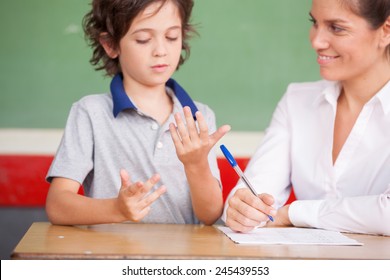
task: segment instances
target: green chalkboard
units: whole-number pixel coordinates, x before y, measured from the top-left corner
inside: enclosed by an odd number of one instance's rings
[[[314,53],[311,49],[308,37],[310,22],[308,22],[311,0],[277,0],[273,1],[259,0],[195,0],[193,15],[193,21],[198,27],[199,36],[192,39],[191,43],[192,47],[190,59],[174,76],[187,90],[194,99],[207,104],[216,112],[218,125],[228,123],[237,131],[249,130],[256,131],[264,130],[268,124],[275,106],[290,82],[306,81],[319,79]],[[103,72],[95,72],[89,62],[91,52],[84,39],[81,26],[82,17],[89,10],[90,0],[15,0],[0,2],[0,30],[1,34],[0,55],[0,128],[63,128],[72,103],[86,94],[108,92],[110,79],[103,76]]]

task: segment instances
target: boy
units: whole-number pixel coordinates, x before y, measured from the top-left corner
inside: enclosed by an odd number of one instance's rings
[[[130,221],[148,223],[198,223],[213,224],[222,214],[222,195],[218,179],[219,174],[214,153],[209,153],[212,147],[230,128],[225,125],[209,136],[208,129],[215,130],[215,118],[213,112],[205,105],[193,102],[184,90],[170,77],[185,60],[181,53],[190,51],[187,40],[193,29],[189,22],[193,0],[93,0],[92,9],[84,18],[84,29],[93,49],[92,63],[112,77],[111,94],[92,95],[83,98],[72,106],[62,141],[46,178],[51,184],[47,199],[46,208],[49,219],[53,224],[92,224]],[[86,196],[76,194],[81,183]]]

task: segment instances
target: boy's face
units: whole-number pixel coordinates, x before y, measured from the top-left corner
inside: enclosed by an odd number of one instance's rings
[[[180,58],[182,47],[182,25],[180,15],[178,9],[171,1],[167,1],[165,5],[160,8],[161,3],[157,2],[150,5],[134,19],[128,31],[119,43],[119,47],[118,54],[121,67],[124,77],[126,83],[139,83],[146,86],[154,86],[164,84],[172,75],[176,69]]]

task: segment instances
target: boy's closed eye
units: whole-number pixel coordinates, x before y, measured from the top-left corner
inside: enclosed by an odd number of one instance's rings
[[[179,38],[176,36],[177,37],[172,37],[166,36],[166,39],[169,41],[175,41]]]
[[[151,39],[149,38],[147,39],[136,39],[136,42],[139,44],[144,44],[148,43]]]

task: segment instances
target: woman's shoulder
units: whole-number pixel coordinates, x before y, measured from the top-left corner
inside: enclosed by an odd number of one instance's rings
[[[312,93],[315,92],[322,91],[326,88],[335,84],[335,82],[324,80],[319,80],[317,81],[307,82],[293,83],[289,84],[288,87],[287,92],[308,92]]]
[[[315,101],[321,100],[321,96],[330,89],[334,91],[339,83],[325,80],[320,80],[319,81],[296,83],[292,83],[288,86],[287,90],[282,99],[282,102],[286,102],[294,107],[302,105],[306,106],[310,104],[314,104]]]

